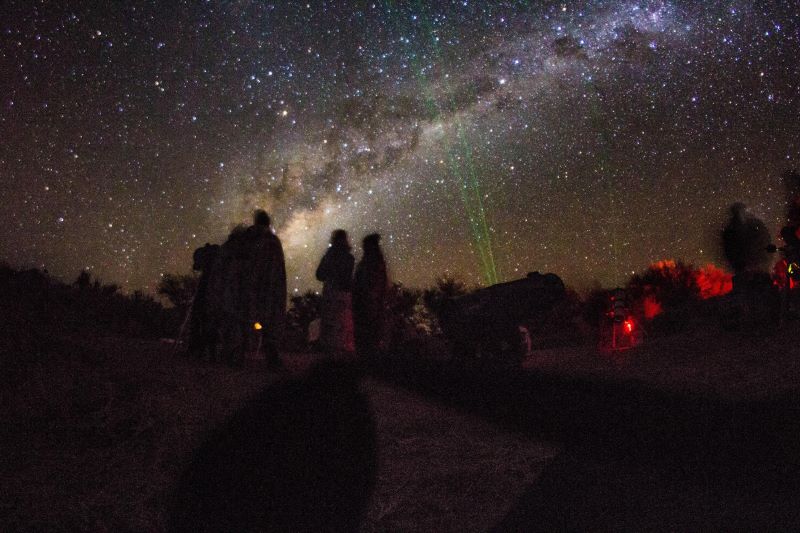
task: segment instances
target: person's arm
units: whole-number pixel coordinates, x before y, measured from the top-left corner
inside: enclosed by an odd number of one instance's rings
[[[319,264],[315,274],[317,281],[325,282],[329,277],[329,255],[327,252],[323,256]]]
[[[346,270],[343,274],[343,280],[347,289],[352,290],[353,284],[353,276],[354,270],[355,260],[353,255],[348,253],[346,257],[346,262],[343,264]]]
[[[359,295],[363,294],[364,290],[364,272],[363,267],[360,262],[355,268],[353,279],[353,284],[352,288],[354,295]]]
[[[388,294],[389,288],[388,276],[385,263],[380,263],[379,267],[376,271],[376,278],[375,282],[376,286],[378,303],[382,306],[385,302]]]
[[[285,265],[285,259],[281,243],[278,245],[277,253],[278,259],[278,264],[276,270],[276,292],[279,296],[280,307],[279,309],[281,317],[285,316],[287,308],[287,283]]]
[[[275,280],[275,289],[277,298],[275,311],[276,331],[276,337],[281,337],[284,333],[286,320],[287,304],[287,284],[285,267],[285,263],[282,246],[278,245],[278,264],[276,265]]]

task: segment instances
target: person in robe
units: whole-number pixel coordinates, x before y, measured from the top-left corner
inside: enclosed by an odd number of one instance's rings
[[[248,321],[255,335],[256,350],[261,350],[269,367],[274,368],[280,366],[278,347],[284,328],[287,302],[287,286],[284,254],[281,241],[270,227],[271,219],[265,211],[259,209],[254,212],[254,224],[247,229],[247,239],[251,264],[248,267],[245,293]]]
[[[287,296],[285,262],[281,241],[270,228],[270,217],[264,210],[257,210],[254,214],[254,224],[246,228],[239,226],[233,230],[221,248],[219,260],[214,277],[210,282],[210,291],[214,296],[208,300],[217,319],[223,354],[230,364],[241,364],[247,355],[265,356],[269,367],[279,366],[280,361],[277,346],[284,328]]]
[[[346,231],[342,229],[338,229],[332,232],[329,248],[322,258],[316,271],[316,278],[323,283],[323,290],[321,316],[321,329],[320,344],[326,351],[336,354],[353,354],[355,350],[352,310],[352,278],[355,260],[351,252],[351,248]]]
[[[220,253],[220,245],[206,243],[203,247],[196,249],[193,255],[193,270],[200,273],[198,284],[192,303],[190,319],[190,329],[188,351],[190,355],[201,358],[207,355],[213,360],[215,356],[217,337],[215,325],[212,320],[208,302],[209,296],[209,284]]]
[[[353,289],[353,310],[356,351],[363,357],[373,357],[381,350],[384,340],[386,317],[386,308],[388,289],[388,278],[386,265],[380,245],[380,235],[376,233],[366,236],[363,240],[363,256],[355,270]]]

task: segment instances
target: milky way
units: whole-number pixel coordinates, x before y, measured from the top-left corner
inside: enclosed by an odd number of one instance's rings
[[[752,2],[586,2],[574,3],[480,2],[272,3],[242,0],[229,2],[115,2],[112,8],[79,1],[67,8],[48,2],[10,1],[0,7],[2,41],[0,91],[0,185],[4,198],[0,218],[0,259],[13,265],[44,267],[57,276],[72,280],[83,267],[126,288],[152,290],[164,272],[189,272],[192,251],[206,242],[221,242],[233,225],[246,221],[255,207],[267,207],[286,250],[291,291],[318,287],[312,276],[331,230],[345,227],[356,245],[365,234],[380,231],[393,278],[411,286],[428,286],[437,275],[450,272],[473,284],[513,279],[533,270],[557,272],[573,286],[612,285],[660,258],[680,258],[698,264],[719,260],[718,235],[730,204],[741,200],[776,233],[783,215],[781,173],[798,165],[800,143],[800,40],[797,2],[771,2],[755,9]]]

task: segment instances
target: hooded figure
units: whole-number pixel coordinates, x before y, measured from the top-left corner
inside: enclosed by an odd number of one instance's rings
[[[321,343],[328,351],[350,353],[355,351],[351,297],[352,277],[355,260],[350,250],[347,234],[344,230],[338,229],[332,233],[330,246],[324,255],[316,271],[316,278],[323,283]]]
[[[254,217],[254,225],[248,228],[249,242],[251,249],[251,265],[248,292],[249,320],[255,329],[256,333],[262,335],[261,345],[269,365],[274,367],[279,364],[277,344],[283,332],[286,311],[287,295],[285,260],[281,240],[270,230],[270,218],[264,210],[257,210]]]
[[[388,290],[388,280],[386,264],[379,244],[380,240],[380,235],[376,233],[366,236],[363,240],[363,248],[364,254],[355,271],[353,290],[353,311],[355,330],[355,339],[358,352],[362,355],[373,355],[379,351],[384,339],[386,307],[386,301]]]
[[[764,223],[748,212],[746,206],[741,203],[735,203],[730,208],[730,218],[722,233],[723,250],[725,257],[733,269],[736,275],[759,271],[765,271],[770,259],[768,249],[771,239],[769,232]]]
[[[233,230],[226,242],[222,247],[215,277],[212,283],[214,298],[210,303],[217,315],[224,352],[231,362],[240,362],[246,353],[260,351],[264,352],[270,365],[278,364],[278,356],[276,344],[282,333],[285,319],[287,292],[284,254],[280,240],[270,229],[270,218],[264,210],[257,210],[254,215],[254,224],[246,229],[239,227]]]

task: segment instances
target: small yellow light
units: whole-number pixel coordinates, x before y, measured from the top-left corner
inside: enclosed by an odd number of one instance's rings
[[[263,327],[261,323],[259,322],[255,322],[254,325],[254,329],[257,330],[261,330]]]

